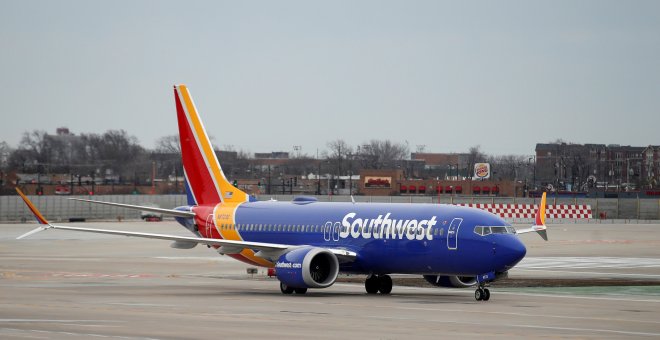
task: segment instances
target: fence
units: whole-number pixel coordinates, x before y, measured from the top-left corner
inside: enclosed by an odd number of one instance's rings
[[[590,205],[593,218],[616,219],[660,220],[660,200],[652,199],[632,199],[622,198],[618,199],[600,198],[548,198],[548,205],[571,204]],[[98,219],[137,219],[141,216],[138,211],[103,205],[73,201],[61,196],[28,196],[42,212],[47,219],[54,221],[65,221],[71,218]],[[178,206],[186,205],[186,195],[99,195],[97,196],[71,196],[71,197],[137,205],[147,205],[154,204],[163,208],[172,208]],[[484,197],[456,196],[440,196],[440,204],[539,204],[540,198]],[[33,217],[20,198],[16,196],[0,196],[0,221],[24,221]],[[427,203],[438,204],[438,196],[354,196],[355,202],[408,203]],[[315,196],[319,201],[350,202],[351,196]],[[259,199],[264,200],[273,199],[281,201],[290,201],[294,197],[290,195],[261,195]]]

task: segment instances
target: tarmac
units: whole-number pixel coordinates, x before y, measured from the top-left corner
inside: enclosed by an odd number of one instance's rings
[[[532,234],[520,235],[528,248],[527,258],[510,272],[510,280],[533,280],[561,279],[565,282],[616,279],[617,285],[566,287],[547,286],[493,287],[490,302],[475,302],[473,289],[395,286],[390,296],[366,295],[363,284],[339,282],[327,289],[311,290],[305,295],[282,296],[276,279],[266,277],[264,268],[249,276],[246,265],[201,246],[188,250],[171,249],[167,241],[141,239],[51,230],[18,241],[15,237],[34,228],[35,224],[0,224],[0,339],[107,339],[312,338],[318,339],[341,338],[392,339],[443,338],[570,338],[587,339],[660,338],[660,224],[584,224],[549,226],[549,243]],[[132,221],[119,223],[105,222],[74,224],[78,226],[186,235],[187,231],[172,221],[154,223]]]

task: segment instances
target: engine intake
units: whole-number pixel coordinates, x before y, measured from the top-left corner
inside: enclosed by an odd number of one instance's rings
[[[313,247],[302,247],[289,252],[281,256],[275,264],[277,278],[286,285],[293,288],[325,288],[334,284],[339,272],[339,263],[337,257],[331,252],[325,249]]]

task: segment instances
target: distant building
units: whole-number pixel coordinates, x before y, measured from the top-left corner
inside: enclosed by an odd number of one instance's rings
[[[254,158],[259,159],[289,159],[289,153],[287,152],[272,152],[268,153],[256,153],[254,154]]]
[[[470,154],[464,153],[411,153],[411,160],[424,161],[424,169],[431,174],[435,174],[435,177],[451,178],[456,179],[459,177],[459,172],[461,176],[465,176],[469,173],[468,169],[470,166]]]
[[[646,165],[647,159],[644,155],[657,153],[652,146],[646,147],[596,144],[538,143],[536,147],[536,163],[535,176],[537,184],[546,185],[556,190],[587,191],[592,188],[597,188],[622,190],[639,189],[645,184],[645,178],[649,176],[644,174],[644,170],[654,168]]]
[[[645,184],[650,188],[657,187],[660,182],[660,146],[649,145],[642,152],[642,157],[643,159],[642,164],[641,175],[644,180],[645,178]]]

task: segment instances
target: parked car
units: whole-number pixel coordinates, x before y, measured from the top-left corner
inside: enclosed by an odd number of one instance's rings
[[[143,220],[152,222],[155,221],[162,221],[163,217],[162,213],[146,211],[141,211],[141,212],[140,216]],[[156,204],[152,203],[147,203],[143,205],[149,207],[159,208],[160,207]]]

